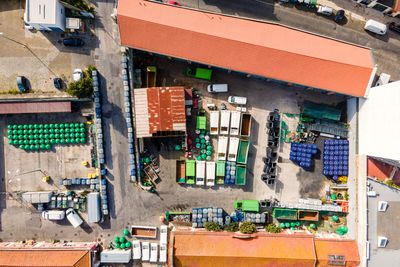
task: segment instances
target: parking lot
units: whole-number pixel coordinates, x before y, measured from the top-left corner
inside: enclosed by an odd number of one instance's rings
[[[24,28],[23,16],[24,12],[24,1],[10,0],[10,1],[0,1],[0,21],[5,22],[0,24],[0,68],[0,98],[15,97],[15,95],[6,94],[11,90],[17,89],[16,80],[16,76],[24,76],[28,79],[31,92],[28,96],[35,97],[41,97],[64,96],[65,93],[54,88],[53,82],[53,78],[57,77],[61,77],[65,83],[71,81],[72,73],[74,69],[79,68],[84,69],[87,65],[95,63],[92,54],[92,49],[98,46],[98,42],[95,36],[90,33],[92,26],[87,24],[87,33],[82,33],[75,35],[85,40],[85,46],[77,48],[75,47],[67,48],[62,43],[62,39],[67,35],[54,32],[48,33],[36,32],[32,32]]]

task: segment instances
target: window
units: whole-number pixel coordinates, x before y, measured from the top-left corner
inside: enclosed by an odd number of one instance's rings
[[[328,255],[328,265],[335,266],[344,266],[346,265],[345,256],[341,255]]]
[[[39,14],[41,14],[41,5],[39,5]]]

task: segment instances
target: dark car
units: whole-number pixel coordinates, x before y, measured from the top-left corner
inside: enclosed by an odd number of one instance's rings
[[[60,90],[60,88],[61,90],[63,86],[62,79],[60,78],[54,78],[53,80],[54,86],[55,88]]]
[[[84,45],[84,41],[82,39],[78,38],[67,38],[63,39],[63,43],[66,47],[67,46],[79,47]]]
[[[334,20],[337,23],[342,23],[345,19],[346,18],[345,15],[345,11],[343,10],[338,10],[336,13]]]
[[[23,76],[18,76],[16,79],[16,81],[18,89],[21,93],[25,92],[29,90],[28,85],[27,79]]]
[[[398,33],[400,33],[400,23],[391,22],[390,24],[389,22],[389,29]]]

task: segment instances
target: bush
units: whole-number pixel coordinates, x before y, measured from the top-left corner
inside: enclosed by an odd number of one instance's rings
[[[225,229],[223,230],[230,232],[235,232],[239,231],[239,224],[236,222],[231,222],[223,228]]]
[[[265,228],[266,231],[270,233],[279,233],[283,230],[280,227],[274,224],[268,224]]]
[[[206,222],[204,226],[207,231],[215,231],[213,232],[221,231],[223,230],[221,226],[218,224],[214,222]]]
[[[239,228],[240,232],[244,234],[251,234],[257,232],[256,225],[254,223],[248,222],[245,222],[241,223],[241,224]]]
[[[93,90],[92,79],[87,77],[85,77],[80,80],[75,82],[71,82],[69,85],[67,90],[65,91],[69,94],[73,96],[75,96],[79,98],[86,98],[91,97],[92,93],[93,95]]]
[[[81,9],[88,12],[93,13],[94,13],[94,7],[90,6],[85,0],[65,0],[63,1],[79,9]]]

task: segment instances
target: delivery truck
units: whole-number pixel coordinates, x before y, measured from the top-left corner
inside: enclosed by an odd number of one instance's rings
[[[220,112],[218,111],[211,111],[210,114],[210,135],[218,135],[219,133],[219,116]]]

